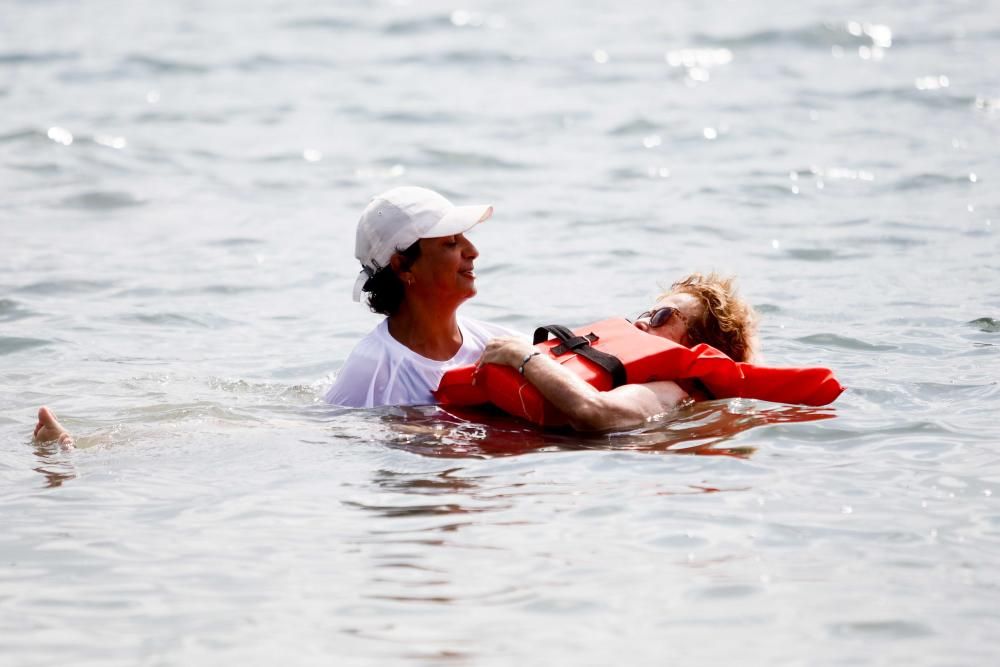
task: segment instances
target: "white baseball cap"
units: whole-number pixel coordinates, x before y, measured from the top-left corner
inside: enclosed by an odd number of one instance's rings
[[[362,269],[355,283],[353,294],[354,301],[360,301],[363,285],[376,271],[389,265],[392,255],[407,248],[420,239],[444,237],[463,233],[489,218],[493,212],[493,207],[489,205],[455,206],[443,196],[429,189],[415,186],[401,186],[375,196],[364,210],[357,227],[355,256],[362,263]]]

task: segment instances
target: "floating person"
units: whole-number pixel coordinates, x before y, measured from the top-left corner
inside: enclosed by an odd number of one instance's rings
[[[516,334],[511,329],[458,315],[459,306],[476,294],[474,264],[479,252],[465,234],[492,216],[493,208],[488,205],[455,206],[439,193],[422,187],[402,186],[374,197],[362,214],[357,227],[355,254],[362,267],[354,288],[354,300],[359,302],[364,292],[370,309],[387,317],[355,345],[324,398],[330,403],[350,407],[373,407],[387,405],[424,405],[434,403],[433,393],[446,370],[476,362],[490,339]]]
[[[732,278],[694,273],[678,281],[632,324],[624,319],[610,319],[572,331],[555,325],[538,329],[533,345],[518,337],[490,340],[478,364],[446,372],[435,396],[445,407],[490,403],[511,414],[543,426],[568,426],[581,431],[602,431],[636,426],[691,400],[741,397],[817,406],[830,404],[844,389],[826,368],[769,368],[752,364],[756,346],[756,316],[752,307],[737,295]],[[559,340],[544,343],[550,332]]]

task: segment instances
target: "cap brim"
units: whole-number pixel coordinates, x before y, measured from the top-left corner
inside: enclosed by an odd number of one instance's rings
[[[469,205],[454,207],[432,227],[422,234],[420,238],[436,238],[455,235],[463,233],[492,216],[493,210],[492,205]]]

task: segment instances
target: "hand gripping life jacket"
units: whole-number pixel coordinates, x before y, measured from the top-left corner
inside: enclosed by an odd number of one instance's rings
[[[696,398],[719,399],[739,397],[816,406],[829,404],[842,393],[843,388],[829,369],[817,367],[801,368],[773,368],[735,361],[705,343],[690,348],[642,331],[624,319],[608,319],[572,331],[554,324],[535,331],[535,347],[599,390],[606,391],[625,384],[668,380],[677,382]],[[555,426],[568,424],[566,416],[545,399],[538,390],[512,367],[495,364],[454,368],[445,373],[434,396],[443,406],[466,406],[492,403],[506,412],[540,425]],[[546,340],[550,332],[556,335],[555,340]]]

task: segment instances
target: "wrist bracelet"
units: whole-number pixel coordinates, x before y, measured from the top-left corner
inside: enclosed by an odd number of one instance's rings
[[[535,350],[526,355],[523,359],[518,369],[519,374],[523,376],[525,372],[525,366],[533,357],[541,355],[541,351]]]

